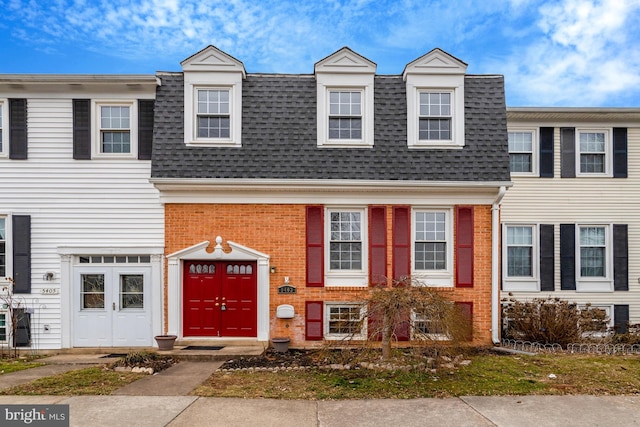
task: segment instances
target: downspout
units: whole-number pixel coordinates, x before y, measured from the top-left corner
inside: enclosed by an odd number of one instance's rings
[[[500,226],[499,222],[500,204],[506,192],[506,186],[501,186],[497,196],[492,205],[492,279],[491,322],[492,340],[495,345],[500,343],[499,331],[500,305],[499,293],[500,289],[499,272],[499,238]]]

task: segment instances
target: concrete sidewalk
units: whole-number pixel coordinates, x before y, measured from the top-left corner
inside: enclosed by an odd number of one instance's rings
[[[640,396],[534,396],[468,397],[444,399],[316,401],[299,401],[295,400],[200,398],[192,396],[87,396],[69,397],[47,396],[0,396],[0,404],[70,404],[70,425],[88,427],[129,425],[142,427],[177,426],[266,426],[282,427],[395,426],[489,426],[556,427],[613,425],[617,427],[640,426]]]

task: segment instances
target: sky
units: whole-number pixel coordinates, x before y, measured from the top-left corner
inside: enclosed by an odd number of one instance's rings
[[[262,0],[0,0],[0,73],[71,74],[152,74],[158,71],[181,71],[180,62],[209,45],[213,45],[243,62],[247,73],[274,73],[313,74],[313,64],[345,46],[376,63],[378,74],[401,74],[405,65],[435,48],[440,48],[468,64],[467,74],[504,74],[508,107],[640,107],[640,0]]]

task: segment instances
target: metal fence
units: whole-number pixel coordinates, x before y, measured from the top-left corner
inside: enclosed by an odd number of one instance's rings
[[[640,344],[621,344],[599,343],[576,343],[568,344],[565,349],[559,344],[543,344],[534,342],[504,339],[502,342],[502,347],[508,348],[520,351],[539,353],[557,353],[580,354],[601,354],[614,355],[640,355]]]

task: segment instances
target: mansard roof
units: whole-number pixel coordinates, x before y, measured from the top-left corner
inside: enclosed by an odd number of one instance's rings
[[[199,147],[184,145],[184,75],[180,73],[160,73],[162,83],[157,92],[155,114],[152,178],[200,179],[340,180],[506,182],[510,180],[508,155],[504,81],[503,76],[465,76],[465,146],[458,149],[410,149],[407,145],[407,107],[406,84],[401,76],[376,76],[374,82],[375,115],[374,130],[375,142],[372,148],[330,148],[317,146],[316,80],[313,75],[274,75],[248,74],[242,84],[242,147]]]

